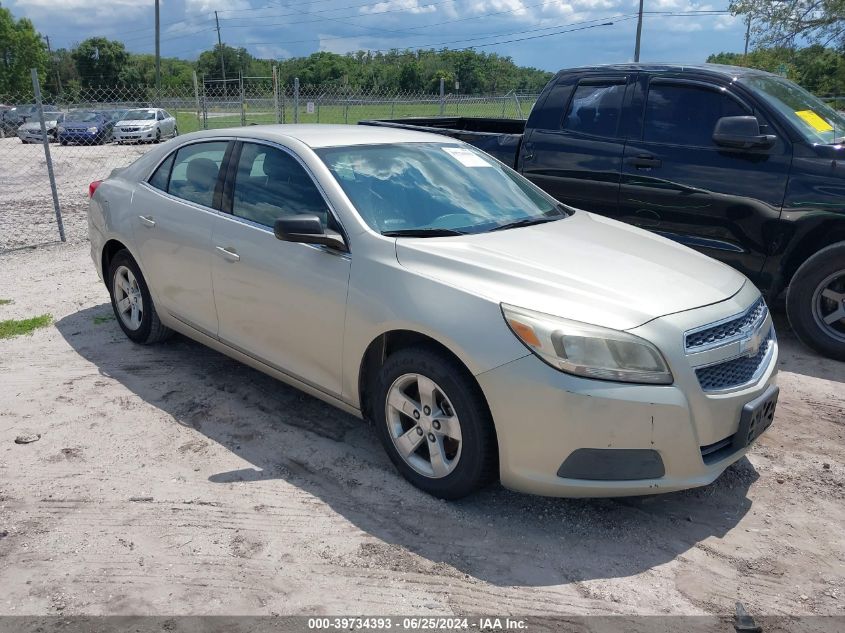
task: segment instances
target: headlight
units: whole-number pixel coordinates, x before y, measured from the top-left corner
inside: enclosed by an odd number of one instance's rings
[[[98,132],[98,128],[96,127],[90,127],[86,130],[90,133],[96,133]]]
[[[549,365],[564,372],[590,378],[625,382],[655,384],[672,384],[673,377],[663,357],[657,348],[646,340],[628,333],[552,316],[502,304],[503,315],[511,330],[532,352]]]

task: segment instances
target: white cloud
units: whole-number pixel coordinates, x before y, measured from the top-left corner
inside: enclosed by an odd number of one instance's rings
[[[430,13],[434,13],[438,11],[438,6],[433,5],[423,0],[388,0],[363,7],[358,10],[362,15],[375,14],[381,14],[387,11],[394,11],[398,9],[402,9],[404,13],[417,14]]]

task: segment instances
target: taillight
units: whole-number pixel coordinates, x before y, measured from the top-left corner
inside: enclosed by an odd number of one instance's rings
[[[103,181],[101,180],[97,180],[92,182],[89,184],[89,198],[93,198],[93,196],[97,189]]]

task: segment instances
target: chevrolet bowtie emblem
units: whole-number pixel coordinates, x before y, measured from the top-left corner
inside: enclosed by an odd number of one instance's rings
[[[762,341],[762,334],[759,330],[740,340],[740,352],[749,356],[755,356],[759,351]]]

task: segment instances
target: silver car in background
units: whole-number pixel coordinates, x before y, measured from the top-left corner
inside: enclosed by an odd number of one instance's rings
[[[92,260],[109,290],[119,325],[131,340],[143,344],[159,342],[177,331],[373,423],[392,462],[412,484],[442,498],[458,498],[496,479],[515,490],[557,496],[610,496],[646,494],[706,485],[741,456],[774,419],[778,345],[769,312],[758,290],[737,271],[667,239],[609,219],[566,207],[491,157],[459,141],[414,131],[325,125],[287,125],[196,132],[164,144],[105,181],[92,183],[89,222]]]
[[[23,143],[42,143],[41,121],[37,116],[35,118],[19,126],[17,130],[17,135]],[[57,141],[57,131],[58,125],[64,121],[65,114],[61,112],[46,112],[45,110],[44,115],[48,139],[51,143]]]
[[[129,142],[157,142],[178,136],[178,128],[176,120],[170,113],[160,108],[141,108],[128,110],[115,125],[113,132],[113,138],[118,144]]]

